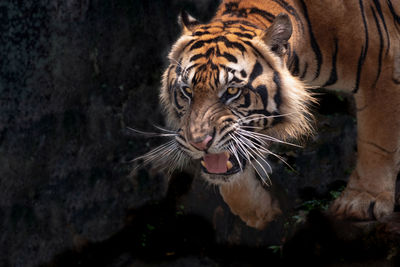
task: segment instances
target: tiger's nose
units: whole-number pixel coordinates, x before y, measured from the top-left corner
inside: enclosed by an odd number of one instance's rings
[[[206,150],[210,147],[213,137],[209,135],[207,135],[202,141],[198,142],[196,142],[190,141],[190,144],[199,150],[205,151]]]

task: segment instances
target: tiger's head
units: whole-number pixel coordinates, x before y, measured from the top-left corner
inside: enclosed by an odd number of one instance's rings
[[[310,132],[311,128],[309,122],[310,115],[308,105],[313,99],[299,80],[291,75],[286,65],[286,54],[292,32],[292,27],[289,17],[281,13],[267,29],[256,28],[241,24],[219,20],[215,20],[208,24],[202,24],[183,12],[180,18],[183,34],[174,45],[169,55],[170,64],[164,74],[160,96],[161,102],[166,112],[169,126],[176,130],[176,148],[192,159],[200,159],[203,176],[209,181],[216,184],[230,182],[248,168],[257,168],[265,171],[265,157],[269,152],[268,148],[271,142],[278,142]]]

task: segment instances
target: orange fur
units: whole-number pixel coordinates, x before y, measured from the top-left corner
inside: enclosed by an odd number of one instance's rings
[[[173,47],[169,56],[171,64],[165,72],[160,96],[170,127],[181,130],[178,142],[192,158],[201,158],[206,153],[221,153],[228,150],[222,145],[227,128],[235,130],[241,120],[250,114],[259,116],[251,122],[258,133],[282,139],[295,138],[311,133],[309,105],[314,101],[311,94],[307,88],[320,86],[354,93],[358,110],[358,153],[357,166],[344,193],[332,206],[332,212],[340,217],[370,218],[370,206],[375,203],[371,213],[378,219],[393,211],[395,179],[400,168],[400,43],[400,4],[396,1],[340,1],[324,0],[320,1],[302,0],[227,0],[222,2],[214,18],[208,24],[201,24],[185,14],[181,17],[182,35]],[[220,184],[221,193],[233,212],[253,227],[262,228],[280,212],[276,203],[266,191],[254,186],[255,176],[248,165],[240,172],[230,175],[202,174],[212,183]],[[191,144],[201,142],[212,135],[213,139],[208,151],[197,151]],[[237,96],[228,96],[225,90],[231,86],[241,88]],[[183,87],[190,87],[191,95],[184,95]],[[258,203],[257,198],[269,201]]]

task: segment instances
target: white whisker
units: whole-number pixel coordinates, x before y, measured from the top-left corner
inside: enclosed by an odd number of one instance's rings
[[[248,126],[240,125],[242,126],[237,126],[240,127],[242,129],[248,129],[246,128],[251,129],[264,129],[264,127],[256,126]]]
[[[157,125],[153,124],[153,128],[154,127],[162,131],[169,133],[173,133],[177,134],[177,131],[167,129]]]
[[[235,157],[239,165],[241,171],[243,171],[242,165],[239,157],[235,147],[234,147],[232,143],[228,148],[228,150],[232,152],[232,153]]]
[[[264,173],[268,178],[269,179],[268,173],[267,172],[263,166],[252,153],[249,153],[249,152],[245,145],[233,135],[230,134],[231,137],[235,142],[239,151],[248,161],[252,166],[264,183],[268,185],[268,184],[264,179],[263,175],[261,175],[257,168],[256,168],[252,162],[251,158],[253,158],[256,163],[261,167],[264,172]]]
[[[251,140],[244,136],[240,136],[244,139],[248,140],[252,145],[257,147],[256,149],[261,151],[267,154],[274,156],[280,160],[292,170],[295,171],[291,165],[290,167],[290,164],[286,162],[284,158],[277,154],[269,150],[256,142],[252,142]],[[269,165],[270,169],[272,168]],[[257,141],[259,141],[258,139]],[[261,140],[260,142],[262,142]]]
[[[264,173],[268,179],[271,184],[271,181],[268,174],[268,173],[265,169],[262,163],[259,162],[258,158],[268,166],[268,167],[272,172],[272,169],[268,162],[264,159],[265,155],[261,154],[257,148],[257,147],[254,146],[250,140],[244,140],[249,142],[242,142],[243,145],[247,147],[248,151],[252,152],[250,154],[250,155],[255,154],[259,158],[253,157],[254,159],[257,163],[262,169]],[[262,176],[260,176],[267,185],[269,184],[265,182]],[[254,150],[252,149],[253,147],[254,149]]]
[[[269,115],[269,116],[262,114],[254,114],[244,117],[241,118],[236,121],[239,122],[241,122],[239,123],[246,122],[244,123],[260,119],[265,119],[281,117],[289,116],[294,114],[296,113],[285,113],[287,114]]]
[[[255,144],[248,139],[243,137],[238,137],[243,140],[245,141],[242,143],[248,147],[250,151],[254,151],[255,154],[260,157],[263,162],[269,167],[270,171],[272,171],[272,169],[269,163],[264,159],[265,155],[260,152],[262,152],[270,154],[270,152],[268,149],[264,149],[264,148],[260,146],[259,147],[255,146],[258,144]]]
[[[148,137],[171,137],[179,135],[176,133],[163,133],[147,132],[139,130],[129,127],[127,127],[127,129],[135,133],[141,134],[142,135],[146,135]]]
[[[263,140],[271,141],[288,145],[300,148],[302,148],[302,146],[288,142],[284,141],[268,135],[256,132],[254,132],[248,131],[240,128],[236,130],[242,134],[243,134],[258,140],[259,142],[258,138],[265,139]]]
[[[131,161],[133,162],[142,159],[144,159],[161,151],[165,149],[171,145],[174,141],[175,140],[172,140],[168,142],[155,148],[143,155],[136,158]]]

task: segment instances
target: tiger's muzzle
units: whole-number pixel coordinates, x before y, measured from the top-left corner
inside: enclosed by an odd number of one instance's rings
[[[215,136],[215,129],[213,135],[207,135],[201,139],[202,140],[197,139],[198,142],[190,141],[189,143],[196,149],[205,152],[201,160],[202,171],[208,174],[231,175],[239,172],[243,170],[246,164],[246,160],[239,154],[235,156],[229,152],[225,151],[218,153],[211,153],[208,150],[212,144],[213,140]]]

